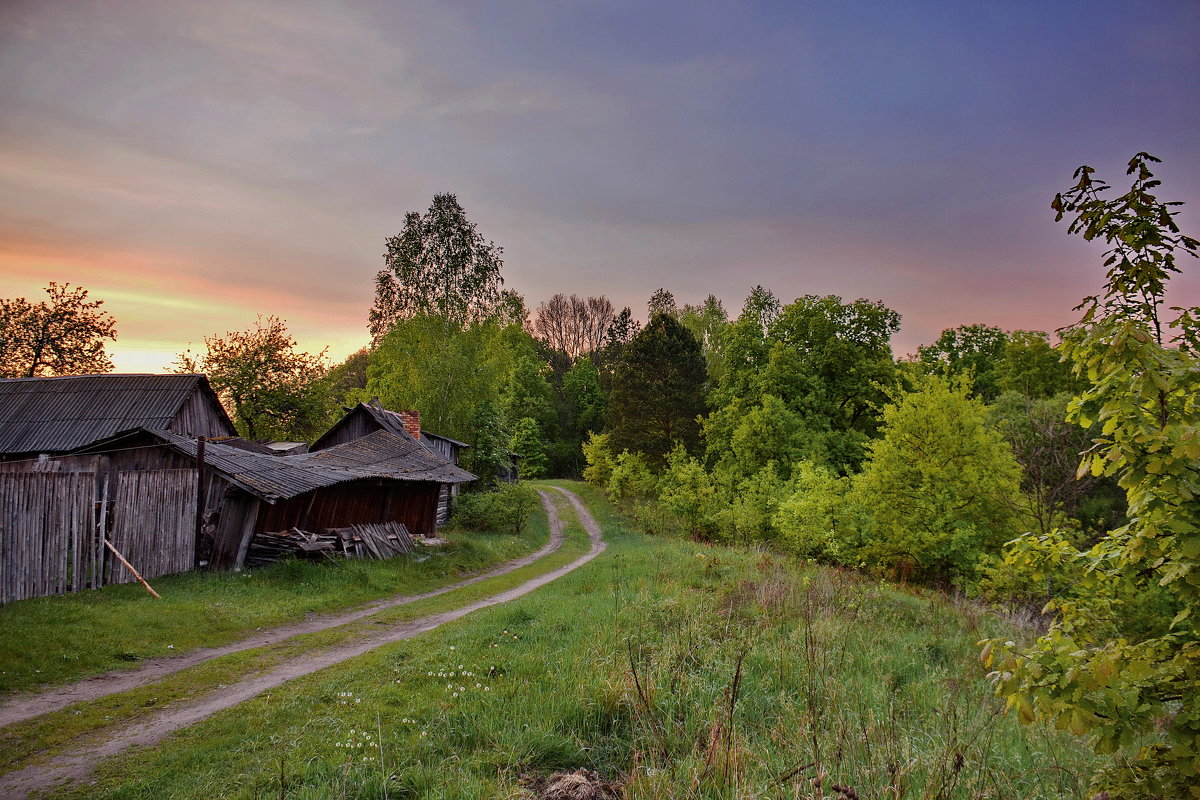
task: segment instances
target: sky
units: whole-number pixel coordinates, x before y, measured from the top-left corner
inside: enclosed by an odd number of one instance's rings
[[[49,280],[85,286],[117,320],[119,339],[109,348],[119,371],[157,372],[206,336],[250,327],[258,314],[283,317],[304,349],[339,359],[367,343],[366,323],[386,238],[400,232],[405,212],[426,210],[436,192],[453,191],[483,236],[504,248],[506,287],[522,293],[531,310],[554,294],[604,295],[642,317],[651,292],[665,286],[684,304],[715,294],[735,316],[750,288],[761,283],[785,302],[809,294],[880,300],[903,316],[893,349],[901,356],[961,323],[1052,330],[1075,320],[1074,306],[1103,285],[1100,250],[1055,223],[1048,203],[1084,162],[1120,189],[1127,160],[1141,150],[1161,157],[1162,198],[1187,202],[1179,218],[1186,233],[1200,234],[1200,5],[1196,0],[817,2],[384,1],[355,3],[0,0],[0,297],[38,298]],[[1172,303],[1200,306],[1200,262],[1173,281]]]

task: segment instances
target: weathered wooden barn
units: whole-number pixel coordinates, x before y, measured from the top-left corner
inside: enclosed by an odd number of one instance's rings
[[[176,394],[184,394],[182,378],[192,378],[193,391],[212,393],[203,376],[92,376],[104,378],[169,379],[90,383],[92,391],[109,391],[89,406],[77,384],[63,383],[65,399],[53,390],[22,389],[22,413],[5,407],[0,439],[14,448],[0,460],[0,602],[130,581],[133,577],[106,553],[105,537],[148,578],[205,565],[241,568],[252,535],[295,527],[310,530],[378,522],[402,522],[413,534],[431,534],[437,526],[439,499],[449,488],[475,478],[409,436],[380,431],[312,453],[277,455],[268,448],[234,437],[223,410],[206,420],[216,439],[187,431],[180,423],[180,409],[204,407],[205,403],[163,397],[168,381]],[[38,438],[32,429],[43,421],[53,422],[53,435]],[[71,430],[69,415],[76,414],[81,432]],[[175,429],[144,424],[148,419],[173,425]],[[133,421],[127,429],[112,428]]]
[[[0,379],[0,462],[26,461],[41,456],[61,455],[120,432],[140,427],[195,437],[233,437],[238,434],[205,376],[196,374],[159,375],[108,374],[46,378]]]
[[[471,446],[463,442],[421,429],[420,412],[413,410],[393,411],[383,408],[377,398],[368,403],[361,403],[350,409],[333,427],[314,442],[310,449],[314,452],[350,442],[378,431],[386,431],[402,437],[408,437],[441,456],[454,465],[459,465],[462,451]],[[457,495],[458,485],[443,485],[439,497],[437,523],[442,524],[448,520],[453,496]]]

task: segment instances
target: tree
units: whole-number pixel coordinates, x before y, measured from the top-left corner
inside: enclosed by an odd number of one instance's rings
[[[349,398],[364,395],[368,378],[367,372],[370,361],[370,350],[364,347],[348,356],[344,361],[330,368],[325,380],[332,404],[336,407],[350,405],[354,402]]]
[[[370,313],[370,332],[376,343],[399,322],[420,315],[441,316],[459,327],[494,315],[500,300],[502,248],[484,239],[452,193],[435,194],[432,204],[424,216],[412,211],[406,215],[403,231],[387,240],[384,269],[377,274],[375,303]]]
[[[1028,398],[1047,398],[1063,393],[1075,393],[1083,388],[1083,382],[1072,376],[1070,364],[1063,359],[1060,351],[1052,345],[1048,334],[1040,331],[1017,330],[1009,333],[1002,358],[995,368],[996,388],[1001,392],[1018,392]]]
[[[860,299],[844,304],[840,297],[808,295],[783,308],[768,330],[768,357],[753,383],[756,392],[776,395],[804,419],[807,427],[824,441],[825,455],[820,459],[842,473],[856,471],[863,456],[864,443],[878,433],[879,410],[887,398],[886,389],[897,380],[889,339],[899,329],[900,315],[877,301]]]
[[[990,411],[993,421],[1012,448],[1015,457],[1022,468],[1022,490],[1029,516],[1039,534],[1048,535],[1052,529],[1078,517],[1082,500],[1099,487],[1100,479],[1087,475],[1077,477],[1079,454],[1085,450],[1098,430],[1086,430],[1068,422],[1066,411],[1070,398],[1066,393],[1044,398],[1032,398],[1016,392],[1006,392],[997,398]]]
[[[944,330],[933,344],[918,348],[918,360],[936,374],[945,376],[958,375],[968,375],[972,382],[972,391],[988,403],[998,395],[997,380],[997,371],[1006,351],[1008,335],[999,328],[978,324],[972,324]]]
[[[1082,427],[1102,426],[1079,470],[1116,478],[1126,495],[1129,521],[1088,550],[1070,555],[1083,567],[1084,579],[1071,602],[1051,605],[1057,616],[1049,631],[1023,652],[1000,640],[988,642],[982,654],[1000,693],[1023,721],[1046,720],[1080,735],[1090,734],[1097,751],[1121,754],[1093,783],[1112,797],[1185,797],[1200,787],[1200,613],[1200,308],[1176,308],[1173,339],[1163,330],[1162,307],[1167,281],[1178,270],[1177,256],[1198,256],[1200,242],[1181,233],[1172,206],[1151,193],[1160,185],[1150,170],[1156,158],[1140,152],[1128,164],[1132,188],[1119,198],[1104,198],[1110,188],[1086,165],[1075,171],[1076,184],[1051,203],[1059,220],[1072,213],[1069,233],[1107,242],[1105,293],[1083,300],[1081,320],[1066,331],[1062,347],[1078,376],[1088,378],[1087,386],[1070,404],[1070,417]],[[1152,629],[1135,630],[1114,623],[1113,597],[1126,597],[1126,610],[1159,590],[1167,593],[1173,605]]]
[[[535,335],[551,349],[566,355],[568,365],[580,357],[594,353],[603,346],[606,335],[616,316],[611,302],[605,296],[582,298],[572,294],[569,298],[560,293],[539,306],[534,327]]]
[[[679,314],[679,320],[693,335],[700,344],[707,366],[710,383],[715,385],[724,371],[725,332],[729,325],[728,315],[721,301],[714,295],[709,295],[702,304],[697,306],[686,304]]]
[[[652,317],[657,314],[666,314],[674,316],[678,315],[678,308],[673,294],[664,288],[659,288],[653,293],[648,302],[648,316]]]
[[[0,377],[13,378],[73,375],[110,372],[114,367],[104,349],[105,340],[116,340],[115,320],[101,309],[104,300],[88,300],[88,289],[50,282],[45,289],[49,299],[34,305],[24,298],[0,299]]]
[[[525,416],[515,423],[509,446],[519,458],[521,478],[535,479],[545,477],[548,469],[548,462],[546,454],[546,448],[541,429],[536,420]]]
[[[704,392],[706,370],[698,342],[673,316],[660,312],[626,347],[616,369],[609,401],[609,426],[613,449],[644,453],[660,465],[677,440],[690,450],[696,447],[699,436],[698,416],[705,411]]]
[[[274,316],[260,317],[252,329],[205,337],[205,353],[197,355],[188,350],[178,356],[173,367],[176,372],[205,374],[233,419],[240,434],[252,439],[308,439],[318,434],[328,421],[330,414],[329,394],[323,380],[328,370],[324,351],[315,355],[295,350],[296,342],[287,329],[286,322]]]
[[[954,382],[932,375],[919,380],[917,390],[899,395],[883,409],[883,437],[868,444],[869,456],[853,487],[856,500],[870,517],[872,534],[859,556],[870,565],[910,569],[919,580],[963,586],[973,578],[982,554],[999,551],[1001,544],[1017,534],[1015,510],[1021,471],[1005,441],[987,422],[986,407],[972,396],[962,378]]]

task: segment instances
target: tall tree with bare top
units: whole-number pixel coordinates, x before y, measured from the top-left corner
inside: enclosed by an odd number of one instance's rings
[[[105,340],[116,340],[116,328],[114,319],[101,308],[104,300],[88,300],[88,289],[50,282],[45,289],[49,299],[35,304],[24,298],[0,299],[0,377],[10,378],[73,375],[110,372],[114,367],[105,350]]]

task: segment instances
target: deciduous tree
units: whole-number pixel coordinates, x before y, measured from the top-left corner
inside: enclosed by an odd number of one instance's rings
[[[14,378],[71,375],[110,372],[114,367],[105,351],[105,340],[116,340],[115,320],[101,309],[104,300],[88,300],[88,289],[50,282],[45,289],[49,299],[35,304],[23,298],[0,299],[0,377]]]
[[[1150,170],[1156,158],[1140,152],[1129,162],[1130,190],[1116,199],[1104,197],[1109,188],[1087,165],[1075,171],[1076,184],[1053,201],[1058,220],[1071,213],[1070,233],[1107,243],[1104,295],[1086,298],[1080,307],[1084,315],[1064,336],[1063,349],[1088,385],[1071,404],[1071,417],[1084,428],[1098,422],[1102,428],[1079,469],[1116,478],[1127,496],[1129,524],[1115,530],[1088,551],[1071,555],[1083,565],[1084,579],[1071,602],[1057,605],[1057,618],[1048,633],[1023,652],[1000,640],[988,642],[981,657],[993,667],[997,688],[1023,721],[1046,720],[1080,735],[1090,734],[1098,751],[1122,755],[1097,777],[1096,787],[1116,797],[1185,797],[1200,785],[1200,569],[1200,308],[1175,308],[1174,337],[1165,329],[1162,306],[1167,282],[1179,269],[1177,257],[1198,256],[1200,242],[1180,232],[1172,203],[1160,201],[1153,192],[1160,184]],[[1135,603],[1160,587],[1170,595],[1175,610],[1150,630],[1113,629],[1112,597],[1124,597]]]
[[[919,347],[917,355],[920,362],[935,373],[945,376],[958,375],[967,375],[971,378],[972,391],[989,403],[998,395],[997,371],[1004,357],[1008,336],[1001,328],[979,324],[969,324],[942,331],[938,339],[930,345]]]
[[[370,333],[377,342],[399,322],[420,315],[443,317],[459,327],[493,316],[500,300],[502,249],[481,235],[453,194],[436,194],[424,216],[412,211],[406,215],[403,230],[387,240],[384,269],[377,274],[375,303],[370,313]]]
[[[323,380],[328,370],[324,351],[315,355],[298,351],[285,322],[274,316],[260,317],[252,329],[205,337],[205,352],[198,354],[186,351],[178,356],[174,365],[175,372],[205,373],[242,435],[252,439],[308,439],[318,434],[328,421],[330,414],[329,394]]]

